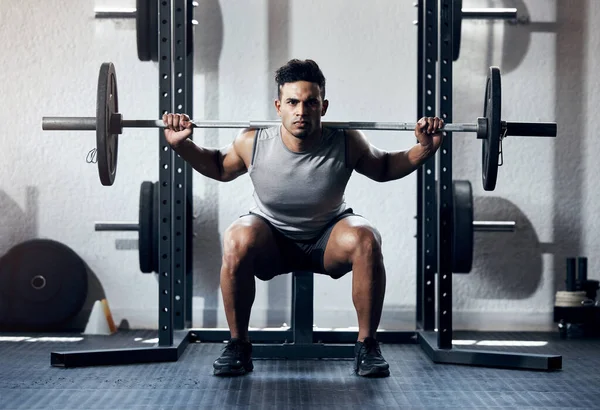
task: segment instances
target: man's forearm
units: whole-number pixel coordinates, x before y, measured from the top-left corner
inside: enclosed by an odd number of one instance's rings
[[[432,156],[436,152],[434,152],[420,144],[416,144],[408,150],[389,153],[386,163],[385,181],[393,180],[401,178],[411,173],[418,168]]]
[[[220,181],[222,180],[221,156],[219,150],[215,149],[201,147],[197,145],[190,139],[186,139],[177,146],[173,146],[173,150],[178,154],[198,172],[207,177]]]

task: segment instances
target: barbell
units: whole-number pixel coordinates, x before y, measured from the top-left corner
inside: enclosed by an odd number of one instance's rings
[[[99,72],[97,94],[96,117],[42,117],[42,130],[67,131],[96,131],[96,137],[99,175],[102,185],[109,186],[113,184],[116,176],[118,149],[118,135],[122,134],[124,128],[165,128],[163,120],[124,120],[118,109],[118,94],[116,74],[114,65],[108,62],[102,64]],[[555,137],[557,130],[556,122],[509,122],[501,120],[501,80],[499,67],[490,67],[486,83],[483,116],[478,118],[476,123],[446,124],[441,131],[451,132],[476,133],[478,139],[482,139],[482,177],[484,189],[490,191],[495,189],[498,167],[498,161],[502,139],[509,136]],[[417,124],[409,122],[322,122],[325,127],[344,129],[402,131],[413,131]],[[263,128],[279,125],[280,121],[192,121],[194,128]]]
[[[104,19],[113,18],[122,19],[136,18],[136,37],[137,53],[139,61],[148,61],[159,62],[159,45],[158,36],[159,32],[158,15],[159,0],[136,0],[136,8],[104,8],[100,7],[95,9],[95,18]],[[192,19],[193,7],[199,6],[196,1],[189,1],[188,18],[190,22],[187,28],[188,41],[187,48],[188,54],[193,48],[193,26],[197,24],[196,20]]]
[[[453,182],[453,210],[452,261],[453,273],[471,273],[474,250],[474,232],[514,232],[516,224],[514,221],[474,221],[472,188],[469,181],[457,180]],[[141,185],[139,200],[139,214],[138,221],[105,221],[95,222],[94,227],[95,232],[138,232],[138,247],[140,271],[144,273],[158,272],[158,243],[159,207],[158,182],[143,181]]]
[[[159,47],[158,38],[159,27],[158,22],[158,0],[136,0],[136,8],[111,8],[99,7],[95,9],[95,18],[104,19],[121,19],[136,18],[136,38],[138,58],[142,61],[149,61],[158,62]],[[452,5],[453,31],[453,61],[457,61],[459,57],[461,40],[462,24],[463,19],[492,20],[504,20],[517,21],[517,8],[462,8],[462,0],[453,0]],[[191,51],[193,40],[193,26],[199,23],[191,17],[191,12],[188,17],[191,23],[188,27],[188,51]],[[199,4],[195,1],[191,1],[191,9]]]

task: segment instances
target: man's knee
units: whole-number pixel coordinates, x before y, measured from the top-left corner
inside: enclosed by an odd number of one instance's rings
[[[225,232],[223,240],[223,263],[229,266],[237,266],[244,261],[251,259],[256,255],[257,250],[261,248],[261,243],[265,242],[265,230],[269,229],[262,221],[252,221],[238,220],[229,227]]]
[[[345,241],[349,246],[348,250],[352,259],[368,257],[369,258],[377,258],[381,257],[381,236],[377,229],[368,225],[356,226],[348,233],[348,237]]]

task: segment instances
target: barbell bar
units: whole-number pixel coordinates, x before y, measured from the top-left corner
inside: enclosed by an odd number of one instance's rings
[[[139,223],[132,221],[128,222],[120,221],[102,221],[100,222],[95,222],[94,229],[98,232],[136,232],[140,230],[140,226]],[[473,231],[478,232],[514,232],[516,224],[515,221],[473,221]]]
[[[137,17],[137,7],[130,8],[124,7],[96,7],[94,10],[95,18],[102,19],[132,19]],[[191,4],[194,7],[198,7],[199,3],[196,1],[192,1]]]
[[[468,19],[475,20],[473,19],[484,20],[517,20],[517,8],[461,8],[461,15],[462,19]]]
[[[43,117],[42,130],[53,131],[96,131],[97,117]],[[417,123],[395,122],[329,122],[325,121],[321,123],[325,127],[340,129],[375,130],[386,131],[413,131]],[[556,123],[505,122],[501,125],[504,130],[509,130],[511,136],[546,136],[550,133],[556,133]],[[282,121],[274,120],[242,121],[202,120],[204,121],[190,121],[194,128],[221,128],[225,129],[232,128],[236,129],[249,128],[266,128],[280,125]],[[111,121],[112,125],[110,131],[117,134],[121,134],[124,128],[166,128],[162,120],[123,120],[119,113]],[[485,118],[479,117],[477,123],[457,123],[447,124],[439,130],[446,132],[458,132],[477,133],[477,139],[485,138],[485,133],[482,129],[485,125],[480,120]]]
[[[110,8],[98,7],[94,9],[95,18],[102,19],[129,19],[136,18],[137,14],[137,8]]]
[[[115,68],[112,63],[108,62],[101,65],[98,79],[96,117],[42,117],[42,129],[50,131],[96,131],[99,176],[103,185],[113,185],[116,174],[118,151],[118,136],[122,133],[124,128],[162,128],[165,124],[160,120],[124,120],[118,109],[118,92]],[[442,128],[446,132],[476,133],[478,139],[482,139],[482,176],[484,189],[490,191],[495,189],[501,140],[507,136],[555,137],[557,130],[556,122],[509,122],[501,120],[501,83],[499,67],[490,67],[486,83],[483,117],[477,118],[477,123],[457,124],[448,123]],[[413,131],[417,124],[406,122],[324,122],[324,126],[346,129],[405,131]],[[280,124],[280,121],[192,121],[196,128],[264,128]]]
[[[473,221],[473,231],[478,232],[515,232],[516,223],[515,221]]]
[[[109,221],[105,221],[101,222],[95,222],[95,231],[99,232],[102,231],[112,231],[119,232],[132,231],[136,232],[140,230],[140,224],[136,222],[131,222]]]

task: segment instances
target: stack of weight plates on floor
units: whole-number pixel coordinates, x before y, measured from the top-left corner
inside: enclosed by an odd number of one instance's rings
[[[595,303],[590,299],[586,296],[586,291],[557,291],[555,297],[555,307],[579,307]]]

